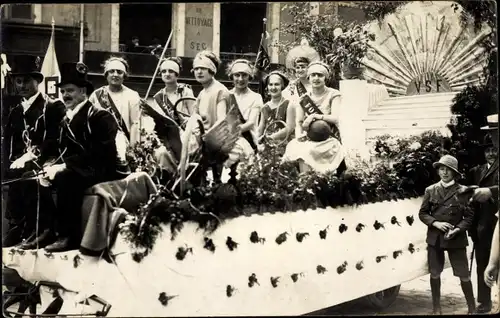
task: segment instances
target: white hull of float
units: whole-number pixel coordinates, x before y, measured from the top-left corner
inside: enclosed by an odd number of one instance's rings
[[[171,240],[169,227],[165,226],[151,254],[138,263],[132,259],[130,248],[120,235],[112,252],[117,255],[116,260],[117,266],[85,255],[75,269],[73,259],[77,251],[56,254],[50,259],[42,252],[28,251],[22,255],[9,253],[9,249],[3,249],[3,265],[17,270],[22,277],[30,282],[41,281],[57,282],[71,292],[62,293],[64,304],[59,314],[82,313],[86,310],[78,301],[94,294],[113,305],[108,316],[182,316],[299,315],[322,309],[380,291],[428,274],[426,259],[426,226],[417,218],[421,198],[363,205],[359,207],[345,207],[239,217],[225,222],[210,237],[216,246],[215,253],[203,248],[205,234],[194,224],[186,224],[175,240]],[[176,259],[177,248],[187,246],[194,250],[181,261]],[[265,243],[251,243],[249,238],[252,231],[257,231],[259,237],[267,239]],[[174,296],[165,307],[158,299],[161,292]],[[226,245],[228,235],[240,245],[231,252]],[[279,245],[274,241],[282,232],[288,232],[287,240]],[[254,273],[260,285],[248,286],[249,277]],[[295,237],[298,232],[310,233],[300,244]],[[231,298],[226,295],[227,284],[236,289]],[[326,239],[321,239],[318,232],[329,226]],[[346,261],[347,265],[345,272],[339,274],[336,269]],[[272,286],[270,277],[280,277],[277,287]],[[382,223],[385,227],[375,231],[374,221]],[[343,234],[338,231],[341,223],[349,227]],[[412,215],[415,221],[411,227],[408,223],[406,217]],[[317,273],[318,264],[328,270],[322,274]],[[402,226],[390,224],[394,215]],[[359,223],[366,225],[360,233],[355,230]],[[301,274],[297,281],[293,282],[291,274]],[[403,253],[395,259],[392,252],[399,250]],[[415,248],[414,254],[407,250],[411,242]],[[42,298],[51,301],[48,289]],[[362,260],[363,268],[359,271],[355,265]],[[378,255],[387,257],[377,262]]]

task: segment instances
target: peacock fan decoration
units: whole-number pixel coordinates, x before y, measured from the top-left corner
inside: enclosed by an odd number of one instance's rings
[[[460,91],[468,85],[477,84],[482,80],[482,74],[487,58],[484,47],[480,45],[483,40],[492,35],[492,30],[486,27],[479,33],[474,33],[473,28],[460,25],[458,16],[445,12],[451,8],[445,6],[438,10],[438,15],[416,9],[413,13],[408,9],[387,17],[382,24],[374,23],[370,26],[370,31],[376,35],[376,41],[369,44],[371,48],[362,63],[366,68],[364,74],[365,78],[379,84],[384,84],[391,96],[414,95],[443,92]],[[417,4],[412,4],[416,8]]]

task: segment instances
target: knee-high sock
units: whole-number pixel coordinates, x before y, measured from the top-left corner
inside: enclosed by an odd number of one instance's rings
[[[474,309],[475,309],[475,301],[474,297],[473,288],[471,281],[461,281],[461,287],[463,291],[464,295],[466,299],[469,310]]]
[[[431,276],[430,282],[431,290],[432,294],[433,306],[434,311],[441,311],[440,301],[440,297],[441,279],[439,278],[432,278]]]

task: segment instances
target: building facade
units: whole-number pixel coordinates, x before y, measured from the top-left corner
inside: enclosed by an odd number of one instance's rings
[[[13,4],[2,6],[2,53],[6,54],[9,64],[15,63],[17,55],[37,55],[43,57],[50,39],[51,21],[55,21],[56,52],[60,63],[78,60],[80,53],[80,23],[83,12],[84,32],[83,60],[89,67],[91,76],[96,85],[104,84],[102,62],[111,55],[123,55],[131,64],[131,75],[127,84],[142,93],[146,91],[158,60],[151,52],[156,45],[165,45],[172,30],[172,35],[167,54],[182,57],[184,66],[179,80],[193,85],[196,92],[199,88],[193,80],[190,72],[192,58],[201,50],[212,50],[220,55],[223,65],[216,77],[229,86],[228,78],[224,73],[227,63],[237,58],[244,58],[255,60],[263,30],[263,19],[267,18],[266,31],[270,34],[272,43],[282,39],[292,40],[280,31],[280,24],[292,20],[285,8],[286,3],[273,2],[263,3],[180,3],[158,4],[120,4],[116,3],[100,4]],[[348,17],[364,19],[362,11],[350,3],[330,2],[311,2],[311,14],[321,14],[328,10]],[[269,42],[268,50],[273,68],[284,63],[285,56]],[[138,38],[139,46],[132,51],[132,38]],[[158,78],[155,86],[162,87],[161,82]]]

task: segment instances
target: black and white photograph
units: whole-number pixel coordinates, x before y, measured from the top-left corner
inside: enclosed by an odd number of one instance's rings
[[[497,12],[496,1],[414,1],[35,3],[2,3],[0,10],[1,95],[2,269],[2,316],[7,317],[127,317],[465,315],[498,314],[500,310],[500,241],[499,228]]]

